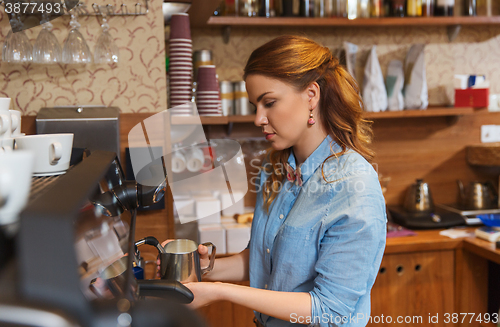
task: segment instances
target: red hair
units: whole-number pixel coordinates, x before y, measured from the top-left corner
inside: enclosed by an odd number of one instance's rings
[[[368,147],[372,139],[371,122],[363,119],[363,103],[359,88],[355,80],[331,53],[328,49],[305,37],[287,35],[278,37],[272,40],[253,51],[244,70],[244,79],[250,75],[262,75],[279,80],[295,88],[299,92],[303,92],[312,82],[317,82],[320,88],[319,113],[319,120],[325,130],[343,150],[326,158],[322,165],[322,172],[324,163],[331,158],[344,154],[348,149],[356,151],[369,161],[373,158],[374,152]],[[286,173],[282,168],[287,163],[291,149],[269,150],[267,158],[272,167],[269,171],[270,175],[265,184],[263,195],[266,209],[268,208],[277,195]]]

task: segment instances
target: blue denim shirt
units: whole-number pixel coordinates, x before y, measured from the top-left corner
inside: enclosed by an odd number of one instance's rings
[[[262,191],[264,182],[268,176],[261,170],[257,183],[257,199],[249,244],[250,254],[250,287],[289,292],[310,292],[312,317],[291,316],[289,322],[255,312],[257,319],[266,326],[291,326],[291,322],[315,326],[365,326],[370,313],[370,292],[378,272],[386,242],[386,220],[385,204],[377,174],[371,165],[358,153],[350,151],[337,158],[333,157],[324,164],[323,171],[326,181],[323,179],[321,165],[330,154],[341,152],[341,148],[328,135],[301,166],[303,185],[299,186],[287,180],[283,183],[281,191],[272,203],[268,214],[263,206]],[[295,169],[295,158],[292,152],[287,162]]]

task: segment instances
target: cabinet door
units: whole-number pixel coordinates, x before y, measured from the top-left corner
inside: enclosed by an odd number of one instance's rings
[[[398,254],[388,254],[384,256],[378,276],[373,288],[371,299],[372,303],[371,322],[367,326],[377,326],[389,324],[391,319],[393,324],[399,322],[407,326],[423,326],[427,325],[440,326],[451,326],[444,322],[446,313],[450,314],[454,313],[454,250]]]

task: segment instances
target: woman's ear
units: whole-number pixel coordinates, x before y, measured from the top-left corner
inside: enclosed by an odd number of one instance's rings
[[[319,102],[320,96],[320,88],[317,82],[312,82],[307,88],[307,94],[309,98],[309,106],[310,106],[309,110],[312,110],[316,108]]]

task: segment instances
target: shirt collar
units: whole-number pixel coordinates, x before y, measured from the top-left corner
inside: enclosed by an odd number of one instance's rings
[[[304,183],[308,180],[327,157],[342,150],[340,146],[334,141],[330,135],[327,135],[320,145],[316,148],[313,152],[300,166],[302,178],[302,182]],[[296,171],[296,161],[293,150],[292,148],[288,160],[288,164]]]

